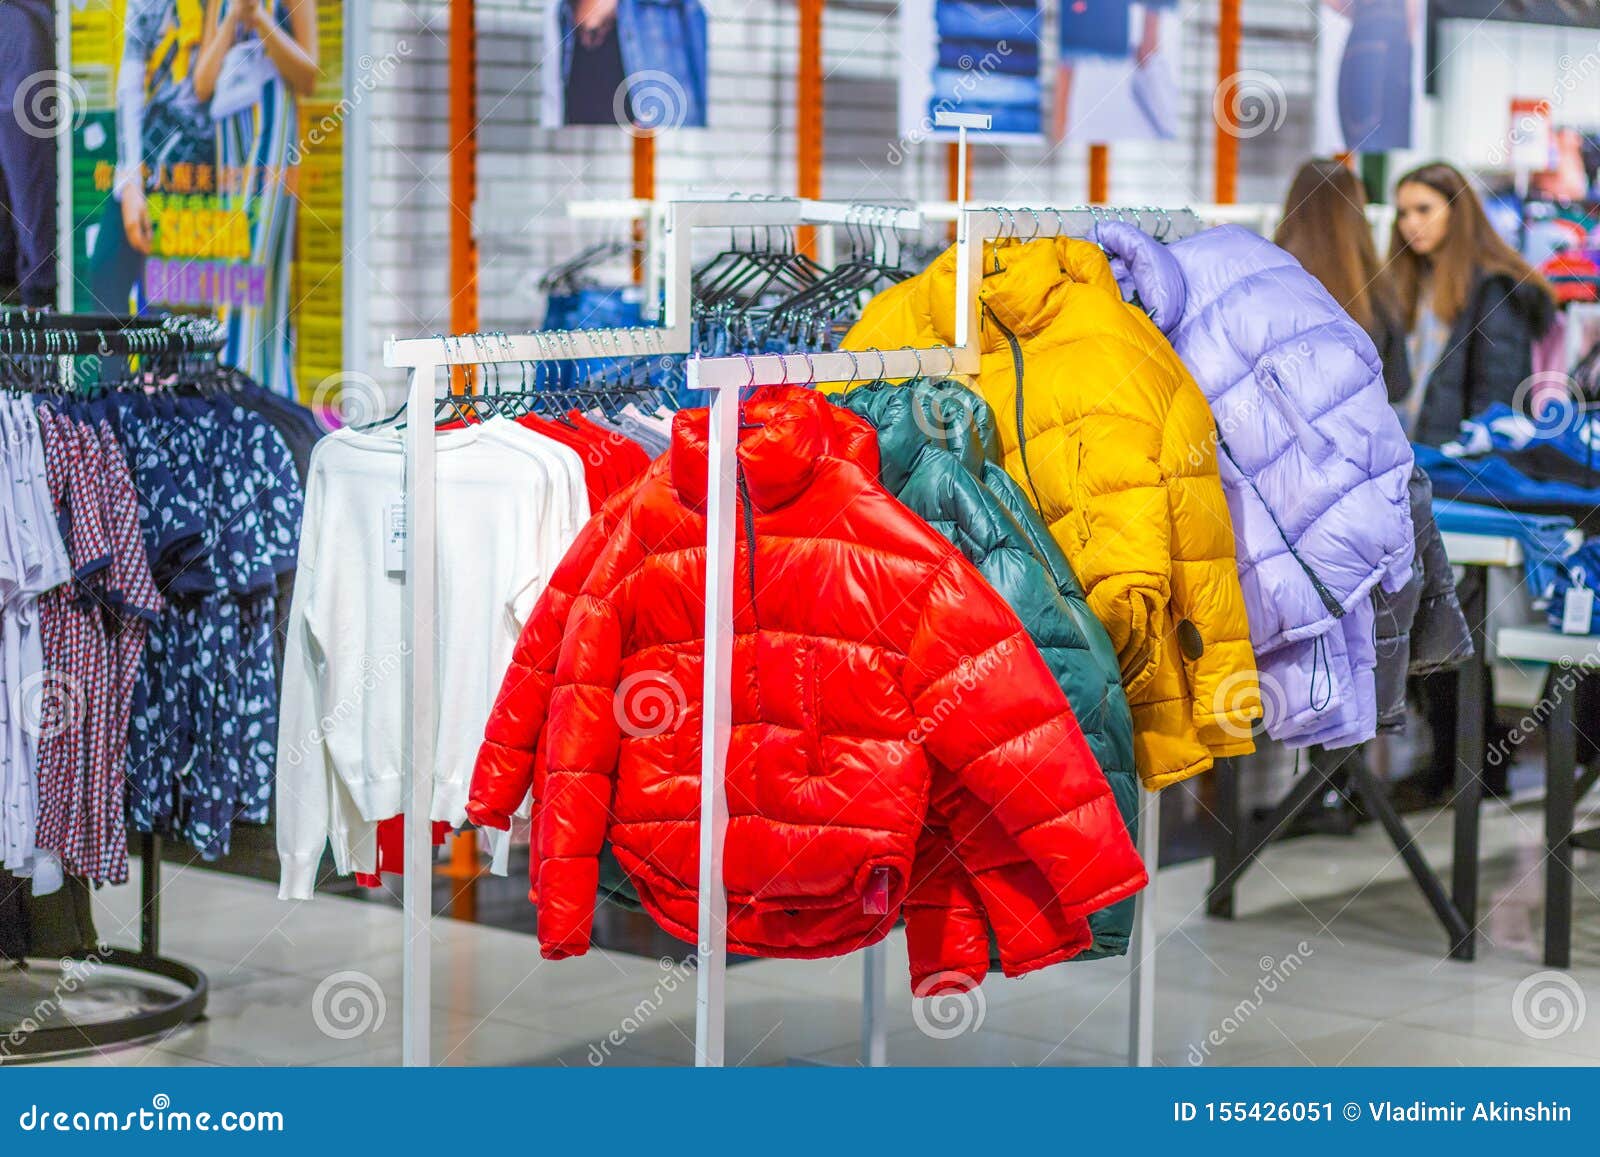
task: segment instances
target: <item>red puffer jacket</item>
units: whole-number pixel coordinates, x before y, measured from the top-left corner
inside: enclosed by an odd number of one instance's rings
[[[739,449],[756,549],[742,531],[737,563],[734,729],[729,765],[728,889],[731,949],[765,955],[817,956],[852,950],[883,936],[904,899],[916,987],[950,969],[981,979],[987,961],[987,912],[1009,975],[1072,956],[1088,943],[1083,917],[1141,887],[1145,877],[1065,702],[1010,610],[944,540],[888,497],[862,468],[829,455],[871,453],[872,431],[807,390],[775,390],[746,404],[746,420],[761,427]],[[679,415],[672,455],[598,514],[563,561],[524,632],[481,751],[468,814],[477,822],[500,827],[531,784],[540,803],[534,860],[543,952],[557,958],[587,948],[600,842],[607,834],[650,912],[668,929],[692,940],[696,913],[700,648],[703,584],[705,412]],[[628,695],[640,688],[663,693],[652,716]],[[875,883],[888,886],[888,913],[864,902]]]

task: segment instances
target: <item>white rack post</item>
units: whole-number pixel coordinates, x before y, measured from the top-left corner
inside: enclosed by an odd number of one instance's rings
[[[1155,953],[1159,946],[1156,910],[1160,839],[1160,794],[1147,792],[1140,788],[1138,850],[1148,872],[1149,884],[1136,900],[1135,921],[1129,951],[1129,1066],[1134,1067],[1150,1067],[1154,1060]]]

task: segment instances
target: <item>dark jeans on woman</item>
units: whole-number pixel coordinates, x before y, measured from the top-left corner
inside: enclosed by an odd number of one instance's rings
[[[22,304],[35,307],[52,306],[56,301],[57,216],[56,129],[70,130],[71,109],[40,77],[56,69],[53,4],[48,0],[0,0],[0,169],[0,282],[15,284]],[[19,90],[22,98],[21,117],[14,112]]]

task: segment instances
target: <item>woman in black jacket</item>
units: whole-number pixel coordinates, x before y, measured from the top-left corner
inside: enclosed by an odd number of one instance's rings
[[[1388,259],[1409,340],[1414,385],[1405,397],[1395,399],[1413,440],[1435,446],[1455,439],[1461,423],[1494,402],[1510,403],[1532,372],[1532,348],[1553,322],[1554,304],[1550,289],[1538,273],[1495,233],[1467,179],[1449,164],[1433,163],[1404,174],[1396,189],[1397,214]]]
[[[1455,439],[1463,422],[1495,402],[1511,404],[1532,373],[1532,349],[1553,321],[1555,306],[1548,284],[1494,231],[1466,178],[1450,164],[1432,163],[1402,175],[1396,191],[1397,215],[1391,241],[1389,265],[1397,288],[1406,329],[1414,384],[1404,397],[1392,397],[1413,440],[1435,446]],[[1395,803],[1404,811],[1443,802],[1454,780],[1458,706],[1456,674],[1448,672],[1418,679],[1420,696],[1433,738],[1431,761],[1394,787]],[[1484,790],[1497,796],[1506,793],[1506,766],[1485,762]],[[1496,735],[1489,679],[1485,681],[1486,742]]]

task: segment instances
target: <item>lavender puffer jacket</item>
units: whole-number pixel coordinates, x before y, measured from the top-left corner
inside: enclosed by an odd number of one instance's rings
[[[1141,304],[1167,336],[1207,397],[1218,425],[1218,462],[1236,532],[1237,558],[1262,685],[1268,735],[1292,745],[1346,746],[1373,737],[1376,721],[1373,589],[1398,592],[1410,576],[1415,544],[1406,488],[1413,466],[1411,449],[1388,402],[1379,357],[1368,336],[1291,255],[1236,225],[1212,229],[1168,247],[1127,224],[1107,222],[1096,231],[1125,293]]]

